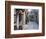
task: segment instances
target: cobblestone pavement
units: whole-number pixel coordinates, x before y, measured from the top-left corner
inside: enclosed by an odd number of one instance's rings
[[[32,21],[31,20],[28,24],[23,26],[23,30],[27,30],[30,29],[28,30],[33,29],[38,29],[39,27],[37,23]]]

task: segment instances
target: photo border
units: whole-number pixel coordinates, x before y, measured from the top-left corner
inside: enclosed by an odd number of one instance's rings
[[[23,2],[11,1],[5,1],[5,38],[14,38],[18,37],[16,38],[21,37],[29,37],[40,36],[44,36],[45,34],[45,4],[44,3],[40,3],[30,2]],[[41,6],[42,8],[42,33],[34,33],[22,34],[10,34],[11,32],[11,23],[10,25],[11,21],[11,7],[10,6],[13,5],[18,5],[31,6]]]
[[[21,6],[17,5],[11,5],[11,34],[19,34],[31,33],[39,33],[37,32],[41,33],[42,31],[42,24],[41,26],[42,22],[42,7],[38,6],[23,6],[19,5]],[[37,29],[25,30],[21,29],[23,30],[14,30],[14,9],[38,9],[39,11],[38,16],[39,14],[39,29]],[[24,26],[25,26],[25,25],[24,24]],[[19,32],[20,33],[18,33],[18,32]]]

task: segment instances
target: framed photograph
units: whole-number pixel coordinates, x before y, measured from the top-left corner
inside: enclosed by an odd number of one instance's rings
[[[30,2],[24,2],[10,1],[5,1],[5,38],[10,38],[23,37],[29,37],[40,36],[44,36],[45,34],[45,8],[44,5],[45,7],[44,3],[40,3]]]

